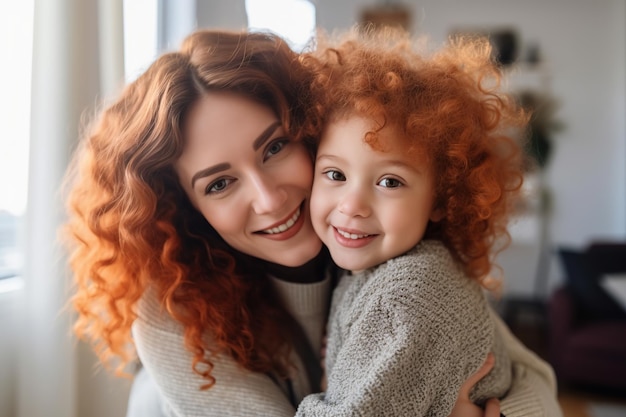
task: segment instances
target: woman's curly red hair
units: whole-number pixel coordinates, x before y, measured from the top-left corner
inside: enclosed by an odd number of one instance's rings
[[[135,355],[131,335],[131,325],[137,317],[136,304],[149,288],[154,291],[162,306],[184,326],[186,347],[194,354],[193,369],[207,379],[207,386],[212,385],[210,354],[225,352],[246,368],[258,372],[277,371],[285,374],[288,365],[283,310],[261,273],[252,273],[251,261],[228,247],[189,202],[172,168],[184,145],[181,127],[187,110],[205,93],[216,90],[242,94],[273,109],[287,131],[296,137],[308,106],[301,97],[306,97],[311,78],[286,43],[276,36],[265,33],[228,33],[221,31],[198,31],[187,38],[178,52],[163,54],[134,82],[127,86],[118,99],[102,111],[80,143],[67,176],[69,219],[64,229],[76,286],[72,302],[78,316],[74,329],[78,336],[91,342],[104,363],[116,362],[119,373]],[[211,345],[207,344],[206,333],[211,334]]]
[[[371,118],[380,127],[368,133],[365,140],[376,149],[383,150],[384,144],[378,142],[377,132],[389,123],[399,127],[407,141],[407,150],[426,155],[433,168],[436,194],[435,208],[443,213],[443,220],[429,225],[425,238],[439,239],[448,247],[470,277],[480,280],[493,269],[493,255],[510,243],[507,224],[523,180],[523,156],[518,135],[524,132],[528,117],[514,98],[500,91],[501,71],[492,60],[489,42],[484,39],[455,39],[438,49],[430,50],[427,40],[410,38],[408,33],[392,29],[377,30],[353,28],[337,37],[320,35],[316,49],[300,58],[316,75],[312,88],[316,103],[309,114],[308,127],[314,137],[329,122],[355,114]]]

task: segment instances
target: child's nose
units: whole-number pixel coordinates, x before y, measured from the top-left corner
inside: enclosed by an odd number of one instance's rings
[[[361,217],[368,217],[371,213],[370,199],[366,193],[358,189],[354,189],[344,194],[339,203],[338,210],[343,214],[352,217],[358,216]]]

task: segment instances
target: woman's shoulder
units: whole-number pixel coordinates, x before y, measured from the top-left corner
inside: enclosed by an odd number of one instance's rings
[[[293,416],[294,410],[281,389],[268,375],[243,369],[230,355],[222,353],[211,355],[211,375],[216,383],[208,390],[199,389],[209,381],[194,371],[194,354],[185,346],[184,327],[169,314],[153,291],[147,291],[138,304],[138,316],[132,326],[133,338],[139,359],[159,391],[169,415],[220,416],[247,416],[260,415]],[[200,370],[206,369],[203,364],[198,366]]]
[[[136,309],[137,317],[133,324],[133,337],[137,338],[143,335],[157,333],[162,335],[168,334],[178,340],[182,341],[184,337],[184,330],[182,324],[174,319],[160,300],[155,289],[148,287],[138,302]]]

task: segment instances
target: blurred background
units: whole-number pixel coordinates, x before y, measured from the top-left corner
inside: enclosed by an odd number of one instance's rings
[[[623,416],[626,399],[626,320],[624,294],[626,245],[626,2],[622,0],[399,0],[393,1],[349,0],[1,0],[0,5],[0,35],[5,39],[2,48],[0,115],[2,122],[0,145],[0,416],[37,417],[124,417],[130,380],[116,378],[99,368],[90,349],[71,337],[71,314],[64,309],[70,290],[64,255],[57,244],[57,229],[63,218],[63,205],[58,188],[84,119],[142,71],[159,53],[177,48],[183,37],[195,28],[269,29],[285,36],[296,51],[303,48],[319,27],[331,32],[360,22],[399,25],[439,43],[457,33],[479,33],[489,37],[506,75],[505,86],[535,113],[528,152],[539,163],[527,173],[525,189],[528,198],[511,225],[512,245],[498,257],[505,274],[503,295],[493,303],[518,336],[557,368],[566,416],[598,417]],[[591,334],[574,333],[579,323],[594,325]],[[583,369],[578,375],[569,371],[574,367]]]

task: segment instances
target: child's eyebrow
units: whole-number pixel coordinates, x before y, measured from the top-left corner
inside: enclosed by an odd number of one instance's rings
[[[341,156],[330,154],[318,154],[316,157],[316,161],[318,161],[321,159],[322,159],[340,160],[344,158],[339,157]]]

